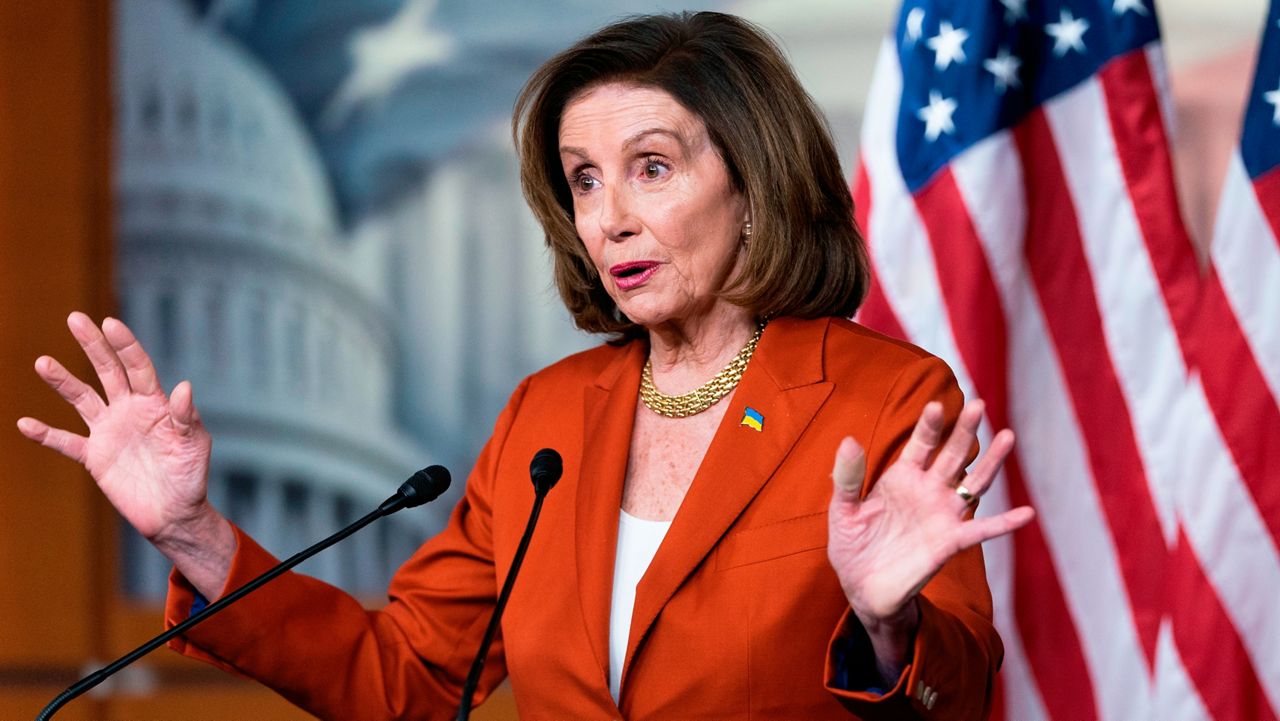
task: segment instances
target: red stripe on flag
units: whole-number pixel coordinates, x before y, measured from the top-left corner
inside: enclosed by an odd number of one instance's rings
[[[882,333],[903,340],[910,340],[883,291],[874,263],[870,263],[870,286],[868,294],[856,315],[858,322]],[[859,162],[853,192],[855,221],[860,232],[864,232],[869,226],[871,204],[870,181],[865,166],[865,162]]]
[[[871,284],[868,294],[856,315],[857,322],[888,336],[907,341],[910,339],[899,321],[881,287],[879,278],[873,265],[870,270],[871,274]]]
[[[1007,333],[1000,299],[979,240],[949,167],[916,194],[916,202],[935,253],[937,273],[958,348],[979,396],[986,400],[988,417],[995,429],[1009,426]],[[1038,519],[1012,536],[1014,614],[1031,669],[1051,717],[1057,719],[1093,719],[1098,714],[1085,658]],[[1010,505],[1016,507],[1031,502],[1016,454],[1007,459],[1005,469]]]
[[[1280,166],[1267,172],[1255,179],[1252,183],[1257,200],[1276,240],[1280,242]]]
[[[1280,411],[1232,310],[1218,275],[1211,269],[1204,282],[1201,296],[1202,316],[1193,348],[1193,358],[1200,373],[1206,397],[1241,476],[1275,544],[1280,543]]]
[[[1145,52],[1135,52],[1112,61],[1100,74],[1119,156],[1142,232],[1188,364],[1199,369],[1207,399],[1241,476],[1266,522],[1274,543],[1280,544],[1280,464],[1280,412],[1215,273],[1201,280],[1190,239],[1179,213],[1168,144]],[[1273,171],[1254,184],[1271,227],[1280,227],[1280,173]]]
[[[1199,370],[1206,398],[1237,467],[1275,542],[1280,540],[1280,489],[1273,481],[1280,476],[1280,413],[1215,273],[1201,279],[1192,244],[1179,212],[1169,147],[1146,54],[1139,51],[1113,61],[1100,74],[1119,158],[1144,239],[1188,365]],[[1170,571],[1178,577],[1179,590],[1172,596],[1174,637],[1184,664],[1216,719],[1250,718],[1275,718],[1264,701],[1249,700],[1249,694],[1262,700],[1261,691],[1237,629],[1229,621],[1217,595],[1192,552],[1184,536]],[[1273,229],[1280,227],[1280,173],[1272,172],[1255,186],[1262,209]]]
[[[1148,486],[1129,411],[1106,344],[1102,320],[1072,198],[1044,110],[1037,109],[1013,131],[1023,165],[1027,212],[1025,251],[1033,281],[1086,447],[1088,460],[1117,553],[1138,634],[1150,669],[1154,668],[1155,650],[1164,603],[1163,576],[1168,554]]]
[[[1169,311],[1186,355],[1185,345],[1195,323],[1199,290],[1199,267],[1193,247],[1180,213],[1169,146],[1160,112],[1160,105],[1145,52],[1139,50],[1116,58],[1106,65],[1098,75],[1105,99],[1117,153],[1138,223]]]
[[[1207,578],[1183,529],[1179,528],[1177,546],[1174,550],[1175,566],[1171,580],[1171,594],[1174,611],[1173,631],[1176,644],[1180,649],[1205,649],[1205,653],[1183,654],[1183,662],[1195,684],[1197,691],[1213,718],[1219,721],[1234,721],[1238,719],[1254,719],[1258,721],[1276,721],[1276,715],[1270,705],[1237,630],[1231,621]]]

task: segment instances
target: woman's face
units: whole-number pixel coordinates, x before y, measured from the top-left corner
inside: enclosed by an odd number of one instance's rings
[[[732,186],[726,165],[714,146],[703,122],[663,90],[612,82],[592,89],[566,105],[559,129],[559,152],[573,198],[576,230],[611,297],[630,320],[650,329],[669,322],[678,325],[708,314],[720,300],[717,295],[734,275],[742,255],[741,236],[748,214],[747,202]]]

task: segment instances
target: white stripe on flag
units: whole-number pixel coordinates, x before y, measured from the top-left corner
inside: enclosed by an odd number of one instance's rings
[[[1211,256],[1224,290],[1274,398],[1280,399],[1280,321],[1276,318],[1280,309],[1280,244],[1258,204],[1257,196],[1237,150],[1232,157],[1217,214]]]
[[[1146,672],[1118,566],[1118,560],[1085,459],[1086,453],[1037,296],[1032,288],[1022,249],[1025,230],[1025,210],[1018,153],[1007,134],[1000,134],[959,156],[952,165],[957,184],[984,247],[1006,314],[1010,359],[1011,421],[1019,436],[1020,459],[1031,499],[1042,511],[1040,518],[1079,632],[1104,718],[1136,718],[1145,703],[1145,695],[1133,692],[1146,686]],[[999,185],[989,182],[994,176],[1007,180]]]
[[[1046,105],[1046,114],[1056,139],[1062,165],[1076,210],[1106,338],[1108,355],[1114,365],[1132,421],[1142,461],[1167,546],[1176,538],[1173,486],[1183,472],[1179,458],[1182,446],[1174,424],[1169,423],[1168,412],[1185,390],[1187,370],[1137,220],[1108,121],[1107,103],[1100,83],[1094,78]]]
[[[1149,700],[1147,674],[1117,556],[1087,461],[1086,451],[1053,347],[1029,280],[1023,278],[1004,294],[1028,309],[1009,319],[1010,353],[1011,420],[1019,439],[1019,456],[1034,507],[1040,509],[1039,518],[1083,647],[1102,718],[1120,720],[1144,718]]]
[[[1203,721],[1211,717],[1204,705],[1182,662],[1174,641],[1170,621],[1166,618],[1161,627],[1158,639],[1156,659],[1156,685],[1151,718],[1155,721]]]
[[[1184,423],[1186,444],[1181,457],[1188,463],[1183,472],[1185,482],[1179,485],[1178,511],[1202,569],[1219,596],[1246,649],[1272,708],[1280,708],[1280,614],[1276,613],[1275,589],[1280,589],[1280,558],[1267,528],[1230,457],[1221,451],[1225,444],[1214,421],[1198,375],[1193,375],[1191,385],[1178,407],[1169,416]],[[1202,649],[1204,653],[1214,654],[1212,649]]]
[[[1149,43],[1144,49],[1149,70],[1161,113],[1161,117],[1166,133],[1166,137],[1171,139],[1177,136],[1176,111],[1162,42]]]
[[[869,96],[877,99],[864,119],[862,154],[870,183],[871,206],[867,232],[872,241],[869,250],[885,294],[911,340],[944,359],[956,373],[967,396],[971,397],[973,387],[964,371],[937,283],[935,259],[925,230],[900,172],[896,151],[897,100],[901,94],[901,75],[892,38],[882,44]]]

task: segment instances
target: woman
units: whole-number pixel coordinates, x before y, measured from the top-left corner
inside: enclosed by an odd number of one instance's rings
[[[972,508],[1013,444],[1005,430],[960,485],[962,469],[972,457],[981,405],[961,406],[960,394],[946,365],[918,349],[877,335],[847,321],[867,289],[866,260],[839,165],[823,123],[777,48],[752,26],[728,15],[700,14],[635,18],[603,29],[552,59],[532,77],[516,105],[515,127],[526,196],[546,231],[561,295],[581,328],[614,335],[614,342],[566,359],[524,380],[503,411],[448,525],[397,572],[385,610],[371,614],[333,587],[299,575],[285,576],[175,644],[179,651],[254,677],[324,718],[449,718],[533,500],[526,465],[538,447],[556,447],[565,458],[564,478],[546,507],[481,685],[484,695],[509,672],[523,719],[984,718],[1000,653],[977,544],[1029,522],[1030,508],[973,521]],[[275,562],[209,505],[204,493],[210,444],[185,381],[165,397],[147,356],[124,324],[73,314],[68,323],[97,369],[107,400],[45,356],[36,371],[80,412],[91,429],[87,438],[22,418],[22,433],[84,464],[119,511],[176,564],[166,613],[170,624],[187,617],[198,595],[215,599]]]

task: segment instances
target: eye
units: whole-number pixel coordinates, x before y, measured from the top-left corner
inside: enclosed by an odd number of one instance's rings
[[[661,178],[670,170],[668,165],[660,159],[654,158],[649,158],[644,161],[641,171],[642,176],[648,180],[655,180]]]
[[[599,181],[584,172],[579,172],[566,179],[574,192],[580,194],[586,193],[598,187]]]

